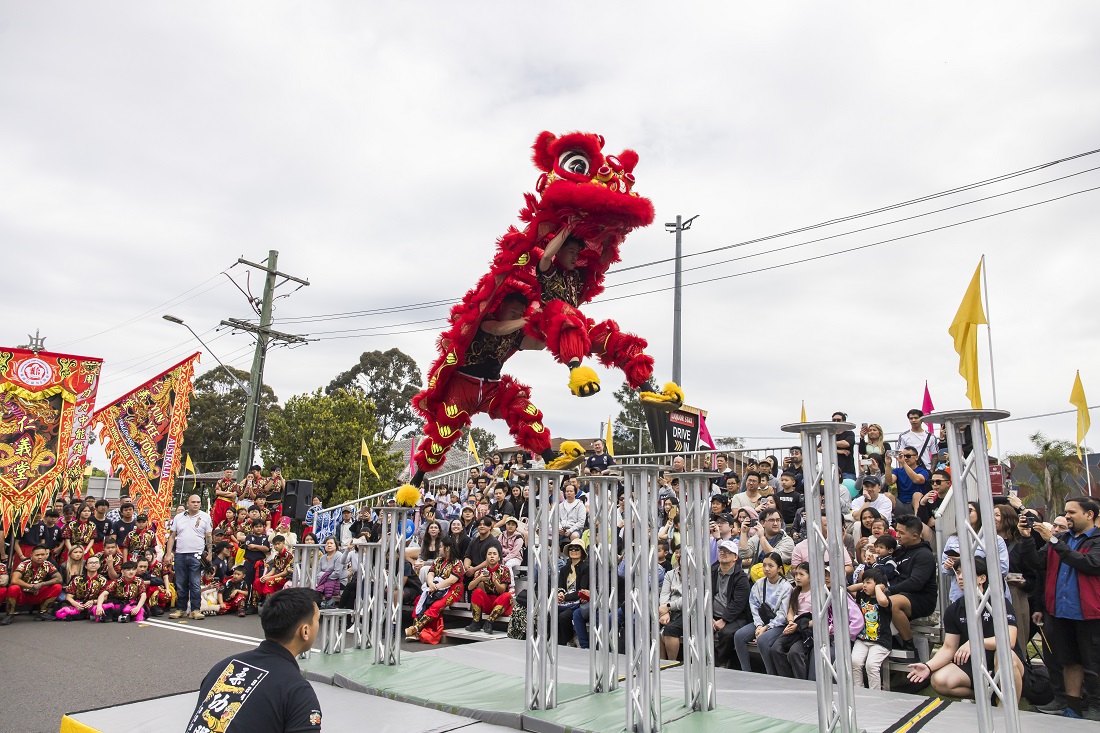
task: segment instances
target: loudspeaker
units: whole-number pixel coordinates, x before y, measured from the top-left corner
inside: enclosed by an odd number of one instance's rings
[[[313,484],[311,480],[295,479],[286,481],[285,494],[283,500],[283,515],[300,520],[305,518],[306,513],[312,504],[313,496]]]

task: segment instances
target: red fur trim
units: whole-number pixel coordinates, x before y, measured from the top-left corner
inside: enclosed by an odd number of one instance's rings
[[[617,156],[623,165],[625,173],[632,173],[639,159],[638,153],[630,149],[625,150]]]
[[[567,304],[560,301],[552,301],[543,305],[541,310],[529,319],[526,333],[544,342],[557,361],[563,364],[568,363],[569,358],[583,356],[589,352],[588,323],[584,316]],[[565,346],[569,347],[569,357],[562,353]]]
[[[539,133],[533,146],[533,162],[539,169],[548,172],[553,170],[556,160],[556,155],[551,149],[552,143],[557,139],[555,135],[548,131],[543,131]]]

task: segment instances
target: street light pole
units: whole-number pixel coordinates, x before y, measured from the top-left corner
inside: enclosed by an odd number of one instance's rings
[[[681,353],[682,267],[681,263],[682,253],[682,232],[690,229],[692,223],[699,215],[695,215],[683,222],[681,215],[677,215],[675,222],[665,224],[667,231],[675,234],[675,267],[674,292],[673,356],[672,379],[676,384],[682,384]]]
[[[191,333],[238,386],[243,389],[247,397],[251,395],[251,386],[241,381],[217,356],[210,348],[192,328],[180,318],[167,314],[161,317],[167,321],[183,326],[188,329]]]

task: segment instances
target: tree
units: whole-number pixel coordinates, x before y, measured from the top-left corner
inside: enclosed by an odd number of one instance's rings
[[[725,437],[715,438],[716,448],[720,450],[728,450],[732,451],[739,450],[744,448],[744,442],[741,438],[732,436],[727,436]]]
[[[199,472],[213,471],[236,465],[239,459],[247,397],[245,391],[219,366],[207,371],[195,379],[193,393],[190,399],[190,411],[185,437],[185,448]],[[257,452],[266,454],[266,446],[270,438],[270,419],[279,412],[278,399],[271,387],[263,385],[261,389],[260,406],[254,441]],[[230,371],[243,383],[249,383],[250,373],[230,367]]]
[[[364,352],[355,366],[333,379],[324,392],[331,395],[338,390],[358,391],[374,403],[377,423],[377,434],[383,443],[392,443],[407,429],[418,425],[419,421],[409,402],[421,390],[421,375],[415,360],[395,347],[384,352],[378,351]]]
[[[630,388],[628,384],[624,382],[614,394],[615,399],[620,405],[621,409],[613,427],[614,450],[617,455],[626,455],[644,453],[652,453],[654,450],[642,405],[638,397],[638,392]],[[639,450],[639,428],[641,428],[641,450]]]
[[[495,435],[486,429],[478,427],[471,427],[468,432],[472,437],[479,456],[482,461],[490,457],[497,447],[497,440]]]
[[[1040,431],[1028,437],[1037,452],[1026,454],[1009,454],[1008,458],[1014,468],[1022,466],[1032,475],[1032,481],[1018,483],[1033,500],[1029,504],[1039,503],[1045,510],[1049,518],[1059,511],[1065,498],[1081,489],[1077,480],[1084,471],[1084,467],[1076,455],[1076,445],[1071,441],[1049,439]]]
[[[358,481],[362,439],[366,441],[374,464],[381,478],[376,478],[363,463],[361,496],[365,496],[397,486],[397,477],[404,464],[404,456],[399,452],[391,452],[379,438],[375,406],[362,391],[338,389],[326,395],[319,388],[315,393],[298,395],[288,400],[280,413],[272,417],[269,455],[274,463],[281,466],[287,478],[309,479],[313,482],[315,495],[321,498],[326,507],[354,499],[359,495]]]

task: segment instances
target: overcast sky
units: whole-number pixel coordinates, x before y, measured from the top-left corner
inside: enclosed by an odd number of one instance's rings
[[[159,317],[170,312],[194,326],[222,359],[247,370],[251,360],[250,337],[211,331],[221,318],[251,316],[243,295],[221,273],[241,256],[257,262],[278,249],[280,267],[312,284],[277,303],[275,328],[325,339],[269,354],[266,378],[281,400],[323,386],[367,350],[399,347],[427,368],[447,306],[401,309],[412,304],[456,299],[477,280],[536,179],[529,148],[539,130],[598,132],[608,140],[605,151],[638,150],[637,191],[653,199],[657,222],[627,238],[621,268],[668,258],[675,240],[660,225],[678,215],[701,215],[683,239],[687,255],[883,207],[1099,148],[1100,5],[1093,3],[861,3],[718,4],[618,3],[189,3],[185,5],[6,3],[0,13],[0,225],[6,310],[0,343],[16,345],[40,327],[50,350],[105,358],[100,406],[196,350],[189,333]],[[797,420],[802,399],[812,420],[843,408],[853,420],[900,430],[928,380],[937,408],[967,407],[948,327],[981,254],[987,256],[998,404],[1021,417],[1065,409],[1076,368],[1095,405],[1100,399],[1095,281],[1100,263],[1100,190],[814,262],[788,263],[947,225],[1100,186],[1099,153],[964,193],[798,234],[685,259],[683,303],[684,387],[689,403],[708,410],[711,433],[752,437],[751,445],[789,445],[777,426]],[[661,382],[671,376],[672,266],[666,263],[609,276],[607,294],[584,310],[647,337]],[[530,386],[555,436],[590,437],[617,407],[611,395],[622,377],[600,368],[606,392],[583,401],[567,394],[566,371],[543,353],[524,353],[506,369]],[[1064,416],[1007,423],[1001,430],[1002,450],[1023,450],[1033,430],[1073,440],[1075,418]],[[860,233],[844,233],[1074,174],[1079,176]],[[984,329],[980,356],[986,407],[993,405]],[[387,307],[388,313],[328,320],[307,317]],[[505,428],[482,417],[475,421],[508,441]],[[840,233],[832,239],[777,252],[770,250]],[[245,267],[228,271],[245,287]]]

